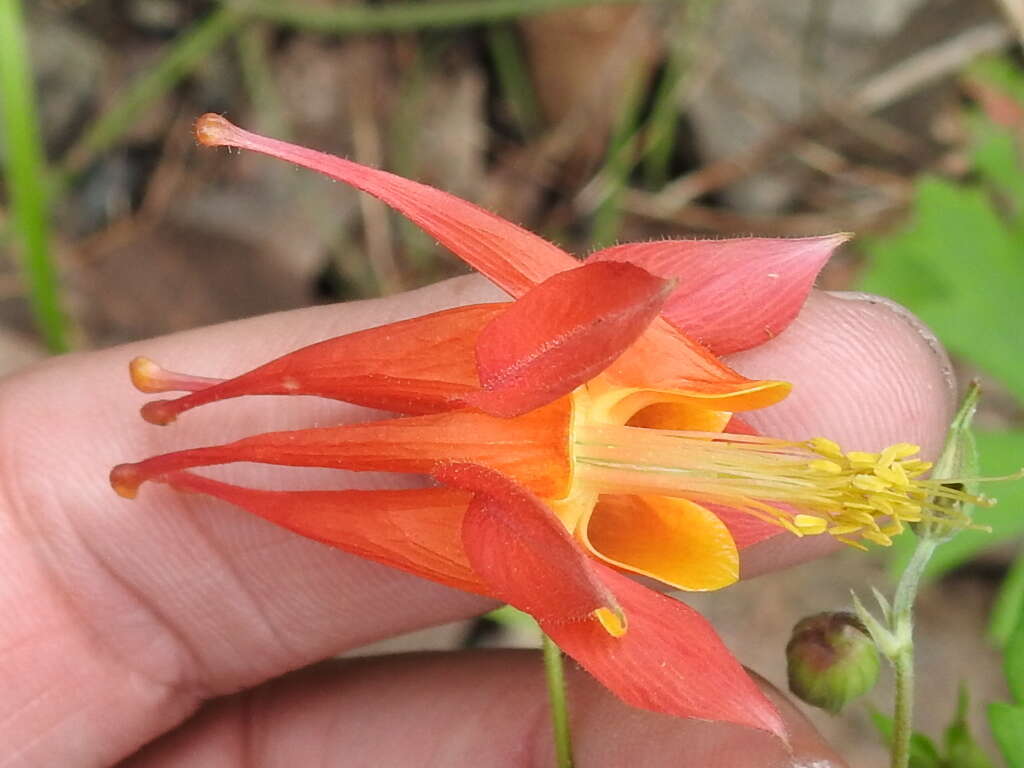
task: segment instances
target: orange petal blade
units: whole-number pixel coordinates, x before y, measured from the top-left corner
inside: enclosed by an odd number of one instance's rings
[[[739,577],[739,560],[737,547],[727,527],[711,511],[687,499],[650,496],[602,495],[587,523],[578,530],[586,545],[602,560],[620,569],[651,577],[677,589],[699,591],[720,589],[736,582]]]

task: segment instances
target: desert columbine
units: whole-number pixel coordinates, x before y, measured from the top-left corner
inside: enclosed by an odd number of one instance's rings
[[[799,309],[820,267],[845,236],[782,240],[641,243],[612,247],[581,262],[536,235],[441,191],[332,156],[251,134],[212,114],[196,123],[200,143],[256,150],[310,168],[371,193],[401,212],[513,296],[515,301],[456,308],[320,342],[226,381],[171,372],[143,358],[132,361],[132,380],[144,392],[187,391],[183,397],[147,403],[141,412],[150,423],[166,424],[194,406],[241,395],[316,394],[405,415],[379,421],[259,435],[225,445],[189,449],[119,466],[110,475],[116,491],[129,498],[149,478],[220,498],[313,539],[455,587],[494,597],[530,612],[561,647],[627,702],[658,712],[739,723],[784,735],[780,717],[701,617],[682,604],[634,582],[622,573],[642,574],[677,589],[709,591],[738,579],[738,549],[786,529],[798,535],[827,532],[854,544],[859,537],[880,543],[957,492],[919,478],[928,468],[911,445],[896,445],[878,454],[844,452],[829,440],[785,441],[753,435],[733,413],[774,404],[789,392],[785,382],[748,380],[716,357],[762,343],[783,330]],[[186,470],[236,461],[431,474],[437,485],[402,491],[265,491],[229,485]]]

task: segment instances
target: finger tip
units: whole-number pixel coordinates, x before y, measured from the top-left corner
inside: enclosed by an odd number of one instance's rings
[[[884,298],[856,293],[817,293],[812,294],[800,315],[786,332],[768,344],[735,356],[731,361],[739,371],[753,378],[786,378],[793,383],[793,394],[781,404],[749,415],[749,422],[764,433],[786,438],[806,438],[822,434],[841,443],[850,450],[877,450],[899,441],[920,444],[925,457],[937,454],[954,405],[955,385],[948,358],[934,336],[908,310]]]

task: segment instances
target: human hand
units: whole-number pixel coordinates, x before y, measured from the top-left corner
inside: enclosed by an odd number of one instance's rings
[[[108,468],[128,458],[265,431],[360,419],[361,409],[329,400],[254,398],[209,406],[164,430],[142,423],[133,407],[143,401],[131,388],[124,368],[141,352],[174,366],[214,376],[232,375],[312,341],[450,306],[499,297],[484,281],[468,277],[392,298],[255,318],[100,352],[57,358],[0,383],[0,675],[0,743],[6,747],[0,765],[108,766],[153,741],[133,759],[139,765],[311,764],[419,766],[548,764],[552,752],[542,671],[535,654],[505,651],[340,661],[275,681],[280,675],[372,641],[487,610],[490,603],[312,543],[221,503],[154,485],[133,504],[115,498],[106,481]],[[875,450],[897,441],[919,442],[926,456],[937,451],[954,399],[943,358],[915,326],[888,305],[818,294],[783,336],[729,361],[748,376],[791,380],[795,389],[789,400],[748,418],[760,430],[780,437],[828,434],[848,447]],[[681,720],[630,709],[581,673],[570,674],[570,700],[577,760],[580,766],[650,765],[741,766],[841,764],[794,709],[776,698],[792,733],[795,758],[767,734],[728,725]],[[744,576],[791,564],[832,546],[827,540],[779,536],[744,553]],[[279,467],[229,467],[232,479],[271,488],[286,474]],[[324,473],[288,473],[288,487],[323,486]],[[376,487],[393,486],[394,478],[379,476]]]

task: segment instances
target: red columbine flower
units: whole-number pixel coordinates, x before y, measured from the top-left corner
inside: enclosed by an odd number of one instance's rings
[[[777,403],[790,389],[785,382],[748,380],[715,357],[762,343],[782,331],[798,311],[818,270],[845,235],[790,240],[670,241],[621,245],[593,254],[583,264],[538,236],[444,192],[351,162],[243,131],[216,115],[205,115],[195,129],[201,144],[252,149],[316,170],[374,195],[395,208],[515,297],[515,301],[456,308],[313,344],[227,381],[172,373],[143,358],[132,361],[132,379],[142,392],[187,391],[183,397],[146,403],[141,412],[148,422],[165,425],[195,406],[240,395],[315,394],[405,415],[381,421],[258,435],[225,445],[194,448],[115,467],[110,477],[116,491],[131,498],[146,479],[218,497],[307,537],[457,588],[497,598],[529,612],[563,649],[629,704],[676,715],[733,722],[784,735],[782,720],[703,619],[689,608],[622,575],[635,572],[684,591],[724,588],[738,578],[738,550],[784,529],[885,542],[906,521],[926,516],[942,486],[915,479],[928,465],[911,457],[917,448],[900,444],[878,454],[846,453],[824,438],[798,443],[756,436],[732,414]],[[264,491],[225,484],[186,470],[239,461],[432,475],[437,486],[401,491]]]

